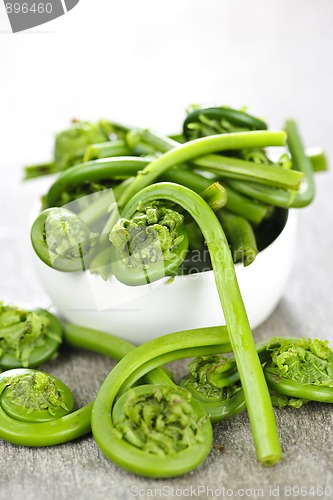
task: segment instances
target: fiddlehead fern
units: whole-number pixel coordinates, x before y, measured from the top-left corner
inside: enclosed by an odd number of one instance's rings
[[[73,412],[74,402],[70,391],[62,382],[48,374],[34,370],[17,369],[6,371],[0,375],[0,438],[15,444],[26,446],[51,446],[73,440],[86,434],[91,431],[91,415],[93,404],[92,402]],[[116,359],[120,359],[135,348],[123,339],[106,334],[89,330],[73,325],[64,325],[64,336],[67,343],[100,352]],[[166,376],[163,372],[158,380],[163,381]]]
[[[86,224],[77,216],[72,212],[63,208],[51,208],[41,212],[34,222],[31,229],[31,239],[34,250],[40,259],[49,266],[61,271],[71,272],[85,270],[89,265],[91,259],[96,251],[96,246],[99,241],[99,235],[92,232]]]
[[[245,408],[244,395],[238,383],[232,388],[225,389],[221,398],[221,389],[204,383],[203,382],[204,375],[202,369],[200,383],[196,374],[199,363],[194,360],[190,365],[191,376],[182,379],[181,384],[186,388],[205,410],[211,421],[216,422],[230,418],[237,414]],[[135,348],[133,345],[117,337],[90,328],[86,328],[76,325],[65,323],[63,327],[64,329],[64,338],[65,342],[71,345],[101,353],[117,360],[121,359]],[[220,332],[226,342],[223,345],[223,351],[227,352],[231,351],[231,347],[226,341],[226,327],[206,327],[208,328],[199,329],[192,331],[196,335],[209,335],[213,333]],[[145,382],[171,385],[170,382],[161,369],[155,369],[144,377]],[[214,355],[210,356],[205,356],[195,359],[211,359],[220,361],[221,356]],[[236,369],[234,358],[228,358],[231,363],[231,371],[234,373]],[[182,335],[187,336],[192,333],[184,331]],[[225,386],[232,383],[229,379]],[[206,348],[203,347],[201,353]]]
[[[240,376],[250,418],[255,443],[259,460],[267,465],[273,464],[281,458],[281,453],[273,411],[268,391],[242,299],[239,291],[232,258],[225,235],[215,215],[202,198],[190,190],[182,186],[169,183],[161,183],[146,187],[131,199],[122,212],[122,217],[131,218],[136,211],[140,203],[149,203],[153,201],[163,199],[177,204],[190,213],[199,226],[205,239],[210,255],[216,283],[228,329],[232,346]]]
[[[163,387],[159,374],[152,370],[169,361],[192,356],[202,352],[207,353],[226,352],[231,349],[226,327],[216,327],[169,334],[149,342],[135,349],[122,359],[110,373],[102,385],[96,398],[92,415],[92,430],[97,443],[105,454],[117,464],[137,474],[153,477],[167,477],[179,475],[189,471],[201,463],[209,452],[212,440],[211,425],[203,408],[183,388],[177,388],[164,374]],[[149,373],[149,385],[128,390],[136,381]],[[177,434],[181,437],[179,447],[175,438]]]
[[[235,416],[246,408],[243,390],[239,381],[239,376],[234,363],[230,363],[230,359],[219,355],[214,355],[210,356],[201,356],[193,360],[189,366],[189,375],[184,377],[179,384],[186,388],[192,395],[197,400],[201,403],[213,423],[225,420]],[[216,370],[217,367],[222,367],[226,377],[223,385],[218,387],[211,383],[209,376],[210,369]]]
[[[0,438],[15,444],[27,446],[48,446],[60,444],[81,437],[91,431],[91,415],[93,404],[92,402],[73,412],[74,404],[72,395],[68,388],[59,380],[52,376],[35,370],[17,369],[6,371],[0,375]],[[119,360],[135,347],[124,340],[114,336],[72,325],[64,325],[64,336],[67,343],[97,351]],[[161,370],[155,370],[155,381],[162,383],[170,378]]]
[[[51,267],[61,271],[79,271],[89,268],[93,272],[99,272],[106,280],[112,273],[110,267],[112,252],[112,246],[108,239],[108,234],[118,219],[117,199],[126,189],[131,180],[128,175],[147,165],[147,160],[127,158],[112,158],[98,162],[88,162],[74,167],[64,172],[52,186],[46,198],[48,202],[57,204],[71,186],[89,180],[100,182],[107,176],[111,179],[121,176],[126,180],[111,189],[104,190],[91,200],[87,195],[86,207],[77,214],[65,208],[49,208],[40,213],[32,226],[31,235],[32,244],[39,258]],[[149,276],[151,270],[154,276],[168,275],[178,268],[185,256],[188,245],[188,239],[184,224],[179,223],[183,216],[175,212],[173,218],[165,215],[173,212],[168,208],[147,207],[149,218],[144,231],[143,212],[136,223],[137,229],[141,227],[140,237],[147,233],[159,235],[155,240],[159,242],[160,248],[166,247],[165,239],[168,228],[177,235],[172,237],[176,251],[171,253],[163,252],[163,262],[167,262],[164,274],[163,265],[156,265],[146,273],[146,279],[138,278],[133,269],[131,284],[142,284],[150,281]],[[212,183],[206,179],[206,182],[196,182],[195,187],[213,210],[218,210],[227,202],[226,190],[217,182]],[[129,230],[119,224],[127,221],[121,220],[112,234],[111,242],[122,247],[122,238]],[[192,185],[194,176],[196,181],[198,176],[191,172],[184,172],[183,177]],[[90,229],[98,221],[104,226],[98,234]],[[153,224],[152,214],[158,214],[159,223]],[[114,267],[121,267],[121,263],[116,262]],[[161,216],[165,222],[160,223]],[[174,178],[172,171],[169,177]],[[166,214],[161,215],[163,209]],[[133,226],[131,232],[135,232]]]
[[[285,129],[287,133],[287,141],[292,160],[293,168],[303,174],[303,178],[301,184],[297,190],[291,189],[288,191],[278,188],[270,186],[263,186],[253,182],[246,183],[241,181],[232,179],[228,180],[228,184],[237,191],[245,195],[265,203],[287,208],[300,208],[309,205],[312,201],[315,195],[314,171],[311,163],[311,159],[306,154],[297,125],[293,120],[288,120],[285,125]],[[323,164],[325,164],[325,159],[322,158]]]
[[[106,354],[116,359],[124,358],[111,372],[101,389],[95,402],[92,417],[95,438],[107,456],[123,467],[136,473],[156,477],[166,477],[180,475],[194,468],[202,462],[209,452],[212,440],[212,432],[208,418],[200,403],[194,401],[189,392],[174,385],[168,376],[158,366],[169,361],[195,355],[199,353],[229,352],[231,348],[226,327],[206,328],[170,334],[148,343],[136,349],[126,341],[105,333],[71,324],[64,324],[65,341],[72,345],[85,348]],[[149,384],[128,389],[142,377]]]
[[[43,175],[53,174],[69,168],[81,161],[87,147],[93,143],[100,143],[109,139],[109,134],[111,131],[111,124],[104,120],[100,120],[96,123],[90,123],[86,121],[73,120],[70,127],[58,133],[55,138],[54,151],[54,156],[53,161],[47,164],[36,165],[32,165],[25,167],[25,179],[31,179]]]
[[[50,446],[70,441],[90,432],[91,428],[91,415],[93,402],[73,412],[73,398],[68,388],[55,378],[47,374],[33,370],[20,369],[4,372],[0,377],[1,406],[0,411],[0,438],[16,444],[28,446]],[[72,345],[102,353],[118,360],[136,348],[124,340],[109,334],[69,324],[64,324],[64,335],[66,342]],[[167,386],[177,393],[178,389],[163,369],[155,369],[146,374],[145,381],[151,384]],[[214,352],[225,349],[230,350],[225,328],[222,327],[224,345],[208,346],[208,352]],[[211,429],[207,423],[203,449],[208,453],[211,440]],[[213,344],[216,339],[216,333],[218,329],[209,328],[195,331],[197,339],[207,332],[213,334]],[[199,353],[198,343],[194,342],[194,346],[182,352],[191,356]],[[183,401],[185,414],[189,395],[186,391],[179,389],[179,394]],[[193,404],[203,420],[207,420],[205,411],[197,403]],[[176,334],[176,340],[184,333]],[[166,398],[171,400],[171,396],[166,394]],[[169,339],[172,344],[173,335]],[[184,334],[191,335],[191,331]]]
[[[23,369],[9,372],[6,389],[2,392],[1,405],[8,415],[22,421],[35,422],[41,422],[50,420],[61,417],[73,411],[74,405],[73,396],[68,387],[59,380],[43,372],[32,370]]]
[[[183,135],[187,140],[220,133],[220,134],[234,132],[257,130],[266,130],[267,126],[265,122],[243,111],[221,106],[208,108],[194,107],[188,114],[183,125]]]
[[[282,408],[286,407],[299,408],[305,403],[312,401],[333,403],[333,353],[328,345],[328,341],[317,339],[304,339],[276,337],[257,345],[257,351],[260,359],[264,366],[264,372],[271,391],[271,398],[273,405]],[[246,407],[237,369],[235,359],[219,355],[197,357],[189,364],[189,374],[181,380],[181,385],[187,388],[196,400],[200,401],[213,422],[217,422],[229,418]],[[238,400],[239,404],[238,409],[234,404]]]
[[[169,459],[177,461],[180,456],[190,453],[202,453],[203,448],[209,452],[212,442],[207,415],[200,405],[193,400],[191,395],[187,390],[172,386],[146,385],[131,389],[118,399],[114,407],[112,416],[115,430],[119,432],[124,441],[143,451],[145,455],[159,458],[167,463]]]
[[[240,381],[239,373],[237,369],[235,358],[222,355],[211,355],[209,356],[200,356],[194,359],[189,365],[189,374],[181,379],[180,385],[187,388],[191,393],[195,399],[199,401],[209,415],[212,422],[219,422],[230,418],[238,414],[246,408],[244,393]],[[263,363],[270,357],[266,349],[268,343],[264,342],[257,345],[257,352],[261,363]]]
[[[12,306],[7,306],[0,302],[0,368],[7,369],[25,367],[33,367],[43,363],[56,355],[58,348],[62,341],[62,328],[57,318],[46,310],[38,309],[30,311]]]
[[[265,374],[268,384],[274,391],[296,398],[307,400],[322,402],[333,402],[333,353],[328,345],[328,341],[324,341],[319,339],[307,339],[303,338],[294,340],[279,338],[272,340],[267,349],[270,353],[271,359],[265,366]]]
[[[61,174],[51,186],[46,196],[46,202],[47,208],[57,206],[60,202],[64,192],[69,191],[75,187],[87,182],[96,182],[100,183],[105,180],[123,180],[137,174],[136,173],[141,169],[148,165],[149,159],[130,157],[116,157],[86,162],[75,166]]]
[[[240,132],[236,133],[215,135],[194,140],[178,146],[168,151],[158,158],[151,162],[141,171],[139,171],[133,182],[132,182],[119,199],[119,204],[121,208],[139,191],[150,184],[172,167],[207,154],[218,151],[233,150],[241,148],[251,148],[271,146],[282,146],[285,144],[286,136],[283,132],[255,131],[253,132]],[[295,190],[300,182],[302,175],[295,172]]]
[[[27,446],[48,446],[66,442],[81,436],[90,431],[90,424],[92,404],[88,405],[79,410],[73,412],[74,403],[72,395],[68,388],[59,380],[45,373],[27,369],[16,369],[3,372],[0,376],[0,396],[1,400],[0,411],[0,438],[15,444]]]
[[[112,266],[113,272],[118,279],[128,285],[138,285],[145,284],[165,276],[169,276],[176,272],[185,258],[188,248],[188,238],[184,223],[183,215],[172,209],[157,203],[152,203],[145,206],[140,205],[137,212],[131,219],[121,218],[114,226],[110,234],[110,240],[113,244],[112,256]],[[121,259],[116,259],[119,251]]]

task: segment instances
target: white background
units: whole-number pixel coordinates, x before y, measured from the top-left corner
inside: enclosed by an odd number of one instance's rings
[[[333,127],[333,97],[332,48],[333,2],[329,0],[167,0],[80,0],[79,4],[67,14],[47,24],[26,32],[11,34],[4,7],[0,3],[0,75],[1,157],[17,167],[26,162],[48,160],[52,144],[52,132],[65,127],[71,118],[95,119],[102,117],[156,127],[165,132],[178,130],[184,116],[184,109],[192,102],[205,102],[238,106],[247,105],[253,113],[266,117],[274,128],[281,127],[286,117],[297,117],[308,145],[323,144],[330,152]]]

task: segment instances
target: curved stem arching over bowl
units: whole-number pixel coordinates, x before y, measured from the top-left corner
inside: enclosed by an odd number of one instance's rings
[[[274,415],[267,387],[247,316],[238,285],[231,253],[224,233],[215,215],[199,195],[182,186],[169,183],[161,183],[146,187],[131,199],[122,212],[122,216],[129,218],[135,213],[140,202],[148,203],[152,201],[161,199],[168,200],[179,205],[190,213],[200,227],[210,253],[215,280],[228,330],[232,347],[243,387],[258,457],[261,462],[267,465],[275,463],[281,458],[281,452]]]

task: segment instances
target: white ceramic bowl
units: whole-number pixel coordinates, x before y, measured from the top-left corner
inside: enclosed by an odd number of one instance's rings
[[[214,280],[213,270],[190,275],[175,277],[171,283],[168,277],[148,285],[133,287],[124,285],[112,277],[106,282],[96,275],[92,275],[88,272],[66,273],[57,271],[47,266],[35,255],[37,271],[43,285],[60,315],[68,321],[80,325],[94,328],[117,335],[135,344],[139,344],[168,333],[188,329],[226,324],[224,318]],[[288,218],[284,228],[277,238],[267,247],[259,253],[255,261],[245,269],[241,264],[235,265],[240,288],[252,328],[259,325],[269,317],[281,298],[294,260],[296,237],[296,212],[290,209]]]

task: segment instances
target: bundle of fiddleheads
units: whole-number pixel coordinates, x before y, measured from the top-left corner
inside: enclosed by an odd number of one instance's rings
[[[0,437],[15,444],[31,446],[46,446],[58,444],[77,438],[90,431],[92,416],[94,434],[97,442],[107,456],[123,467],[138,474],[156,477],[169,477],[187,472],[202,462],[210,450],[212,435],[208,419],[214,422],[233,417],[246,407],[235,358],[222,355],[231,351],[227,327],[212,327],[170,334],[136,348],[124,340],[109,334],[69,324],[63,324],[65,342],[69,344],[105,354],[121,362],[110,374],[99,392],[97,400],[76,411],[71,393],[60,381],[45,373],[26,369],[7,371],[0,376],[1,403],[0,416]],[[333,354],[326,341],[315,339],[275,338],[257,345],[257,351],[271,389],[273,403],[281,408],[287,405],[297,408],[310,400],[333,403]],[[165,371],[156,367],[170,361],[200,354],[190,365],[190,374],[181,381],[183,388],[176,387]],[[150,384],[133,387],[139,381]]]
[[[43,372],[25,369],[13,369],[0,375],[1,406],[0,411],[0,437],[12,443],[27,446],[48,446],[60,444],[77,438],[91,431],[91,417],[94,401],[75,411],[73,397],[70,391],[61,381]],[[156,399],[165,401],[166,427],[168,428],[162,440],[167,448],[171,442],[175,452],[183,451],[191,445],[191,451],[197,452],[194,460],[185,460],[189,471],[204,459],[210,449],[212,434],[210,425],[205,412],[198,403],[191,401],[191,395],[185,390],[177,387],[163,369],[154,369],[145,375],[145,383],[154,384],[151,395],[147,395],[153,407]],[[119,361],[136,348],[124,340],[109,334],[65,323],[64,328],[65,341],[69,344],[102,353]],[[214,352],[218,349],[230,350],[226,330],[222,328],[222,339],[220,329],[207,329],[208,333],[212,332],[214,342],[218,335],[223,345],[207,346],[208,352]],[[198,353],[198,338],[206,333],[206,329],[195,330],[194,345],[182,352],[189,355]],[[191,336],[193,332],[182,332],[168,336],[169,345],[174,345],[181,336]],[[183,446],[178,442],[179,434],[183,434]],[[121,422],[118,427],[126,428],[126,422]],[[133,397],[127,411],[132,414],[130,407],[133,401]],[[158,422],[159,432],[163,422]],[[131,433],[129,429],[126,433],[127,439]],[[174,415],[174,419],[169,416],[170,410]],[[149,412],[144,410],[145,419]],[[140,392],[139,388],[131,389]],[[189,454],[187,449],[185,457]]]
[[[51,375],[31,369],[13,369],[2,373],[0,377],[0,438],[15,444],[27,446],[48,446],[55,445],[70,441],[89,433],[91,429],[91,416],[93,401],[81,408],[74,411],[74,402],[72,394],[66,385]],[[120,338],[100,332],[88,330],[72,325],[64,325],[64,334],[66,342],[100,352],[118,360],[134,349],[132,345]],[[31,353],[31,357],[37,360],[37,354],[40,363],[49,358],[42,359],[39,355],[39,346]],[[20,333],[20,324],[17,323],[11,327],[14,332]],[[162,371],[158,379],[163,381],[168,376]],[[60,325],[57,319],[50,314],[56,322]]]
[[[184,122],[182,137],[164,138],[147,131],[115,125],[116,140],[125,142],[101,141],[89,145],[84,154],[74,160],[77,164],[62,174],[51,187],[45,198],[46,211],[38,217],[32,229],[32,241],[37,254],[49,266],[65,271],[106,268],[103,278],[107,279],[112,274],[124,284],[140,285],[177,273],[189,245],[194,245],[198,226],[202,233],[201,242],[207,245],[235,359],[216,371],[224,374],[219,383],[225,410],[219,410],[224,417],[247,406],[259,460],[267,466],[280,460],[281,452],[270,397],[238,287],[233,262],[241,259],[246,266],[253,261],[257,252],[256,225],[272,214],[275,206],[286,208],[308,204],[313,196],[312,168],[302,146],[296,127],[291,122],[287,123],[289,155],[284,155],[276,162],[271,161],[263,148],[271,146],[283,146],[286,140],[285,132],[269,132],[264,122],[244,112],[221,107],[193,110]],[[161,390],[159,382],[152,392],[135,388],[127,400],[121,393],[141,376],[168,358],[166,352],[151,363],[149,355],[143,369],[140,364],[128,371],[133,356],[130,352],[119,365],[120,377],[116,382],[111,374],[103,386],[94,406],[93,425],[97,441],[107,455],[130,470],[137,471],[126,456],[134,446],[155,455],[187,453],[184,447],[185,434],[192,446],[196,441],[196,425],[201,421],[196,410],[190,410],[188,392],[175,395],[176,388]],[[102,438],[100,431],[103,422],[114,439],[127,440],[130,448],[118,448],[118,459],[110,448],[110,440]],[[180,430],[176,439],[167,416],[175,420],[174,401],[180,398],[177,426]],[[79,212],[75,214],[55,207],[76,199]],[[81,195],[103,191],[92,204],[80,203]],[[217,394],[216,390],[206,387],[209,379],[201,393],[201,400]],[[120,417],[116,400],[120,395],[119,404],[127,418]],[[167,465],[165,474],[174,475],[173,465]],[[215,216],[211,209],[217,210],[225,205],[227,209]],[[169,440],[161,437],[162,428],[168,430]],[[150,475],[151,463],[140,471]],[[111,155],[117,156],[120,151],[129,156],[102,158]],[[225,184],[226,190],[214,181],[220,180]],[[190,470],[185,458],[183,470]],[[229,243],[233,247],[234,259],[230,254]],[[134,455],[139,459],[142,455],[135,450]],[[151,440],[152,434],[157,438],[155,444]],[[164,410],[158,415],[157,407]]]
[[[119,226],[126,223],[123,219],[119,220],[119,213],[117,205],[117,199],[127,186],[123,183],[105,191],[77,214],[63,207],[48,208],[41,212],[32,225],[31,234],[32,245],[39,258],[49,266],[61,271],[70,272],[89,269],[93,272],[99,272],[103,275],[103,269],[111,263],[114,246],[110,241],[122,248],[130,242],[125,240],[130,237],[129,232],[138,234],[141,227],[140,236],[135,237],[136,245],[143,238],[136,253],[142,254],[143,246],[151,246],[153,239],[157,244],[155,254],[162,251],[164,257],[156,262],[153,279],[174,273],[184,259],[188,248],[188,238],[183,216],[169,207],[147,207],[142,209],[135,223],[131,223],[132,228]],[[136,172],[143,163],[138,159],[134,162],[123,160],[108,161],[101,165],[86,165],[83,171],[76,166],[65,172],[51,188],[47,198],[55,201],[61,192],[83,175],[104,177],[107,173],[112,176],[123,169],[125,163]],[[226,202],[226,191],[218,182],[198,183],[194,186],[200,191],[201,196],[213,210],[219,210]],[[140,284],[150,282],[149,271],[145,279],[135,279],[133,270],[133,284]],[[99,234],[92,229],[97,221],[102,228]],[[117,222],[116,230],[109,241],[109,232]],[[167,262],[165,269],[157,262]],[[173,252],[168,252],[172,240]],[[121,263],[114,262],[115,267]],[[145,241],[149,232],[150,237]],[[145,216],[142,210],[147,211]]]
[[[224,209],[218,216],[225,231],[234,256],[234,261],[249,265],[255,258],[257,252],[269,244],[280,232],[286,215],[274,210],[275,206],[287,208],[307,205],[314,198],[313,170],[326,168],[325,158],[323,154],[308,157],[305,153],[295,123],[289,120],[286,125],[289,154],[283,154],[277,162],[270,160],[263,147],[283,144],[282,135],[268,131],[264,121],[241,110],[224,107],[205,108],[192,105],[183,124],[183,133],[173,138],[157,135],[148,130],[125,126],[102,120],[95,125],[84,122],[75,122],[70,129],[58,135],[55,148],[62,163],[61,169],[66,169],[52,185],[44,200],[44,208],[67,205],[70,210],[77,206],[82,221],[88,224],[93,232],[105,234],[109,232],[119,216],[117,208],[125,204],[136,191],[157,180],[179,183],[201,194],[215,180],[222,181],[225,194]],[[103,247],[96,251],[91,266],[92,272],[100,273],[105,280],[112,274],[108,260],[111,253]],[[87,254],[78,264],[80,269],[85,269],[91,265]],[[103,134],[93,143],[88,143],[97,130]],[[89,195],[94,193],[99,195],[95,204]],[[194,268],[190,253],[187,260],[190,268]],[[83,155],[82,150],[84,143],[87,147]],[[204,251],[203,241],[199,251]],[[105,134],[111,139],[106,143]],[[189,235],[191,249],[192,232]]]
[[[27,446],[48,446],[55,445],[70,441],[89,433],[91,429],[91,414],[94,401],[74,411],[74,400],[71,392],[61,381],[46,373],[28,369],[13,369],[2,373],[0,377],[0,438],[15,444]],[[89,330],[73,325],[63,325],[65,341],[69,344],[76,345],[100,352],[118,360],[134,349],[132,345],[120,338],[100,332]],[[155,370],[155,382],[162,383],[170,378],[161,370]],[[37,359],[40,347],[31,352],[31,358]],[[20,326],[18,322],[12,329],[19,334]],[[38,356],[40,363],[47,360]],[[55,321],[60,325],[54,316]]]

